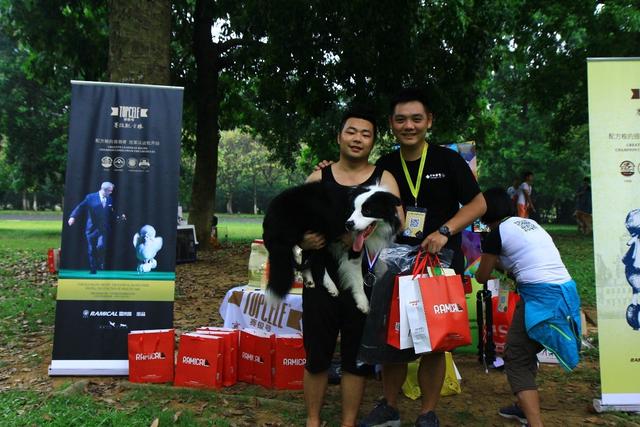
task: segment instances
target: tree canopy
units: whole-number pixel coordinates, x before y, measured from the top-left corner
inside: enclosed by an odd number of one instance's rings
[[[574,187],[588,171],[586,75],[586,57],[640,56],[640,8],[637,0],[591,1],[490,0],[461,2],[430,0],[329,1],[289,2],[284,1],[176,0],[171,2],[171,39],[157,42],[171,51],[171,83],[185,87],[183,134],[183,178],[194,176],[192,185],[180,184],[188,203],[200,234],[208,232],[217,186],[229,195],[229,182],[220,182],[228,165],[218,157],[221,131],[243,127],[253,133],[252,141],[259,139],[269,151],[264,157],[294,169],[301,159],[308,165],[321,158],[335,158],[335,134],[340,110],[350,103],[366,103],[375,109],[384,135],[388,100],[401,87],[410,85],[427,87],[436,119],[430,138],[437,143],[477,141],[482,185],[506,185],[525,168],[537,172],[539,193],[550,210],[568,211]],[[40,191],[47,181],[60,191],[63,181],[69,79],[106,80],[109,48],[109,19],[117,19],[117,0],[108,3],[92,0],[15,2],[0,0],[0,26],[1,32],[0,87],[11,96],[0,102],[2,147],[0,182],[11,182],[13,191]],[[30,165],[26,165],[33,152],[48,153]],[[166,20],[166,13],[146,16],[147,20]],[[20,146],[27,137],[34,142],[28,147]],[[382,138],[382,145],[394,144],[391,138]]]

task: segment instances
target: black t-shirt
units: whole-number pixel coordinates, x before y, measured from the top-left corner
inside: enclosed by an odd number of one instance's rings
[[[502,239],[500,234],[499,227],[495,227],[485,236],[481,243],[481,247],[482,253],[492,254],[493,255],[500,256],[502,252]]]
[[[471,170],[465,160],[456,152],[448,148],[430,144],[428,150],[418,196],[417,205],[427,209],[425,226],[422,233],[425,237],[435,231],[456,214],[460,206],[468,203],[481,191]],[[415,201],[404,173],[400,158],[400,149],[379,158],[377,164],[392,174],[397,181],[405,210],[407,206],[414,206]],[[460,232],[450,238],[446,246],[459,254],[462,238]],[[410,177],[415,183],[421,160],[406,161]],[[403,236],[398,239],[399,243],[414,244],[419,244],[422,240]]]

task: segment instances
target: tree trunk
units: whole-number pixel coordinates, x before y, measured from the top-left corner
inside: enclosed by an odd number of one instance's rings
[[[233,214],[233,194],[231,193],[228,198],[227,200],[226,207],[226,212],[229,214]]]
[[[171,20],[171,4],[169,0],[156,0],[152,1],[134,0],[109,0],[109,58],[108,65],[110,80],[114,82],[139,83],[149,84],[166,85],[170,84],[170,42]]]
[[[29,210],[29,203],[26,192],[24,190],[22,193],[22,209],[25,210]]]
[[[37,212],[38,208],[37,193],[34,192],[33,196],[32,205],[32,210]]]
[[[217,92],[220,67],[219,63],[220,55],[212,40],[211,31],[214,15],[214,9],[213,4],[202,0],[198,0],[195,7],[193,40],[196,65],[196,85],[197,89],[196,110],[197,123],[196,130],[196,162],[192,190],[189,222],[195,226],[197,238],[203,248],[209,247],[209,233],[214,206],[218,160],[218,147],[220,138],[218,121],[219,109],[219,101]]]
[[[254,214],[258,214],[257,199],[257,182],[255,174],[254,173],[253,180],[253,212]]]

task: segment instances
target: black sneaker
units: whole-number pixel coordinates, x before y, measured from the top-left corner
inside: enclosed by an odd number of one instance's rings
[[[415,427],[439,427],[439,420],[437,416],[434,411],[429,411],[428,413],[422,414],[417,418],[415,423]]]
[[[366,417],[358,423],[358,427],[400,427],[401,423],[398,410],[388,405],[386,399],[382,399]]]
[[[512,404],[514,405],[507,406],[499,409],[498,414],[505,418],[517,420],[522,424],[527,424],[527,419],[523,411],[517,404]]]

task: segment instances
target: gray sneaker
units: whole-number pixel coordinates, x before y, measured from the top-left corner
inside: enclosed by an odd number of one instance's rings
[[[401,423],[398,410],[388,405],[386,399],[382,399],[367,416],[358,423],[358,427],[400,427]]]
[[[417,418],[415,423],[415,427],[438,427],[440,426],[438,418],[434,411],[429,411],[428,413],[422,414]]]
[[[505,418],[517,420],[522,424],[527,424],[527,419],[523,411],[517,404],[512,404],[514,405],[507,406],[499,409],[498,414]]]

